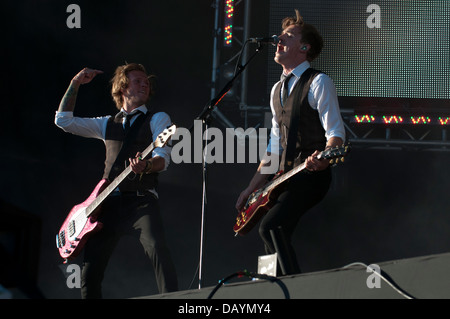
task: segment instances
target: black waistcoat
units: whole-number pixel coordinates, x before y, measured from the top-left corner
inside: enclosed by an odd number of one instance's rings
[[[275,87],[273,104],[280,129],[280,141],[283,151],[281,160],[280,169],[286,171],[293,167],[297,166],[316,150],[324,150],[326,143],[325,131],[320,121],[319,114],[317,110],[312,109],[308,101],[308,93],[312,82],[316,76],[323,72],[310,68],[305,71],[297,82],[291,93],[285,102],[284,106],[281,105],[280,91],[281,91],[281,82]],[[294,141],[288,140],[289,132],[291,125],[297,126],[297,134],[293,134]],[[298,111],[297,123],[291,123],[294,108],[299,108]],[[287,154],[288,143],[296,143],[291,155]]]
[[[146,114],[142,114],[137,117],[126,135],[123,128],[122,119],[119,112],[116,116],[109,119],[107,124],[105,140],[106,152],[105,167],[103,177],[111,181],[123,171],[129,164],[128,159],[135,157],[137,152],[142,152],[152,143],[152,134],[150,126],[150,121],[152,116],[149,112]],[[156,173],[136,175],[132,172],[119,186],[120,191],[131,191],[151,189],[156,187],[158,174]]]

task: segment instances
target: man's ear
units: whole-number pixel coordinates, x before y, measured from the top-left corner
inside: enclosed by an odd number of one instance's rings
[[[126,87],[121,87],[120,90],[119,90],[122,96],[123,97],[126,90]]]

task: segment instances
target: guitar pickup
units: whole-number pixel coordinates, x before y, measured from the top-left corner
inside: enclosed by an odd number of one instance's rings
[[[56,236],[56,244],[57,248],[60,248],[64,246],[66,242],[65,237],[65,231],[63,230],[58,234]]]

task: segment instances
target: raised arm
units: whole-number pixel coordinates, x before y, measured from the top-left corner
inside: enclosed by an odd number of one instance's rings
[[[103,71],[86,68],[82,69],[77,75],[75,75],[70,84],[67,90],[60,103],[58,110],[59,112],[63,112],[67,111],[72,112],[74,111],[77,95],[80,85],[89,83],[98,74],[104,73]]]

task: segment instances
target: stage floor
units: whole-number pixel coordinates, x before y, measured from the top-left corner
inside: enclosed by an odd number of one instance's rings
[[[233,279],[231,283],[224,284],[213,294],[212,299],[344,299],[445,299],[450,298],[450,253],[439,254],[377,263],[369,270],[365,264],[356,263],[340,268],[291,276],[278,277],[276,281],[241,279]],[[208,299],[215,287],[206,287],[201,289],[188,290],[158,295],[144,296],[138,299]]]

